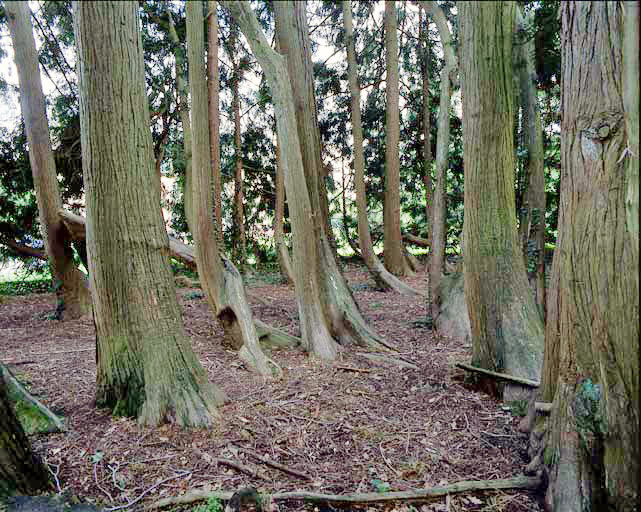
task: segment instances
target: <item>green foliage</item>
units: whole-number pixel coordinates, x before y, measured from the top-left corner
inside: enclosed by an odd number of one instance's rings
[[[372,479],[371,482],[372,486],[374,487],[377,492],[382,493],[388,492],[391,490],[391,486],[388,482],[382,481],[379,479]]]
[[[185,294],[184,297],[188,300],[202,299],[205,295],[201,292],[193,291]]]
[[[221,499],[213,496],[208,498],[206,504],[199,505],[193,509],[193,512],[223,512],[223,507]]]
[[[28,280],[14,281],[0,282],[0,295],[10,295],[14,296],[31,294],[34,293],[50,293],[54,291],[52,284],[51,279],[37,279],[35,280]]]

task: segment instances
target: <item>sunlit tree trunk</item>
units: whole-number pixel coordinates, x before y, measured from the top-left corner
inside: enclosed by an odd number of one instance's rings
[[[419,293],[405,284],[387,270],[374,252],[367,216],[367,203],[364,173],[363,135],[360,108],[360,89],[358,81],[356,53],[355,49],[351,9],[349,0],[343,0],[342,5],[348,61],[348,75],[351,105],[351,117],[354,142],[354,178],[356,193],[359,243],[362,257],[371,275],[379,286],[385,288],[391,288],[400,293],[417,294]]]
[[[220,137],[219,128],[220,124],[219,105],[219,76],[218,53],[218,27],[217,4],[216,0],[209,0],[208,5],[209,12],[207,21],[208,31],[208,50],[207,54],[208,90],[209,134],[210,140],[209,144],[213,182],[213,193],[214,215],[217,231],[218,242],[222,243],[223,238],[222,229],[222,184],[220,154]]]
[[[232,338],[239,350],[239,356],[260,373],[264,375],[272,375],[272,370],[278,373],[278,367],[265,356],[260,348],[252,314],[245,295],[243,282],[238,272],[231,262],[221,257],[216,241],[216,228],[211,218],[213,204],[210,153],[208,149],[209,138],[207,118],[196,113],[206,111],[208,95],[205,76],[204,62],[203,1],[193,0],[186,4],[187,28],[187,44],[193,117],[192,122],[193,133],[192,148],[194,215],[194,237],[196,244],[196,254],[199,278],[212,308],[223,325],[227,336]]]
[[[432,231],[429,284],[430,288],[430,312],[434,322],[440,314],[441,294],[441,282],[445,259],[446,213],[446,206],[445,185],[449,163],[450,125],[450,113],[452,86],[458,70],[458,62],[452,46],[451,36],[447,21],[443,12],[435,1],[422,2],[423,9],[432,17],[438,28],[445,59],[445,63],[440,76],[440,91],[439,114],[437,124],[436,171],[436,182],[433,193],[432,212]]]
[[[178,104],[178,108],[183,134],[183,152],[185,176],[183,191],[183,199],[185,218],[188,226],[191,233],[193,233],[193,203],[191,195],[192,185],[192,159],[191,126],[189,114],[189,87],[186,79],[187,77],[185,58],[181,43],[176,31],[172,15],[168,7],[166,10],[169,22],[169,35],[172,42],[175,62],[176,85]]]
[[[545,501],[550,510],[633,511],[638,506],[639,452],[639,278],[638,228],[630,228],[626,221],[626,196],[632,173],[627,161],[620,158],[629,143],[630,135],[625,119],[624,88],[624,10],[621,2],[569,2],[561,4],[562,52],[561,198],[559,220],[559,240],[554,254],[553,277],[559,282],[550,289],[546,330],[546,354],[543,387],[543,400],[554,402],[541,452],[549,482]],[[540,417],[534,430],[540,432],[545,422]],[[631,107],[638,108],[638,97]]]
[[[516,48],[518,63],[519,87],[522,112],[522,123],[527,152],[525,175],[527,185],[523,195],[524,203],[521,208],[519,233],[530,280],[539,311],[542,316],[545,309],[545,280],[544,261],[545,239],[545,212],[546,208],[543,139],[541,119],[536,88],[536,72],[534,62],[534,41],[525,31],[534,21],[534,10],[524,20],[517,6],[517,40],[519,44]]]
[[[391,273],[401,276],[411,273],[403,253],[400,223],[400,174],[399,151],[400,128],[399,99],[399,72],[396,9],[394,1],[385,1],[385,16],[386,85],[385,162],[384,197],[384,260],[385,266]]]
[[[153,425],[168,421],[185,426],[208,426],[217,416],[216,405],[222,403],[225,395],[210,383],[192,349],[182,323],[169,263],[169,241],[162,219],[159,201],[159,181],[155,175],[148,105],[145,87],[142,43],[139,26],[137,2],[104,2],[74,2],[74,34],[78,49],[81,135],[87,215],[87,245],[97,344],[96,405],[109,407],[115,415],[137,416],[140,424]]]
[[[31,23],[31,12],[27,2],[9,1],[4,4],[12,40],[20,87],[20,100],[29,149],[29,157],[38,207],[38,212],[46,250],[58,298],[58,314],[61,319],[73,319],[91,311],[91,298],[83,275],[74,263],[70,237],[58,214],[62,206],[55,164],[51,146],[39,68],[38,59]]]
[[[429,36],[429,19],[426,11],[424,22],[423,19],[423,13],[424,9],[422,5],[419,9],[419,44],[421,60],[422,87],[421,96],[422,135],[423,135],[422,153],[423,175],[423,181],[425,189],[425,207],[427,231],[426,239],[431,243],[433,226],[432,209],[433,198],[432,171],[431,132],[430,107],[430,74],[431,52]]]
[[[47,469],[31,450],[29,440],[15,414],[13,406],[9,400],[6,389],[6,384],[0,371],[0,500],[14,494],[29,495],[38,494],[49,489],[49,475]]]
[[[461,70],[465,177],[464,262],[465,296],[471,325],[474,365],[537,381],[540,377],[543,357],[543,325],[528,284],[521,249],[518,242],[514,204],[513,96],[512,47],[515,4],[510,2],[460,2]],[[518,391],[508,384],[504,393],[504,399],[513,399]]]

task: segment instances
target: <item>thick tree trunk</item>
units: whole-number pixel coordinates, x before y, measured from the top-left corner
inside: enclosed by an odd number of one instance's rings
[[[221,258],[216,242],[215,226],[211,219],[211,213],[213,204],[210,154],[208,150],[209,137],[207,117],[194,115],[192,123],[193,131],[192,152],[193,164],[194,232],[199,278],[212,308],[223,325],[226,334],[235,340],[241,358],[263,375],[271,375],[280,371],[278,366],[266,357],[259,346],[251,311],[245,295],[242,278],[231,262]],[[192,103],[192,112],[203,112],[207,105],[207,93],[204,64],[203,2],[194,0],[186,4],[187,26],[187,43]]]
[[[446,206],[445,185],[449,163],[450,122],[449,122],[452,86],[458,69],[458,62],[453,50],[450,33],[444,13],[435,1],[421,2],[425,11],[431,15],[438,28],[445,58],[445,64],[441,72],[440,81],[440,92],[439,115],[437,125],[436,172],[436,186],[434,187],[432,211],[432,233],[429,282],[430,290],[430,312],[434,322],[440,314],[441,296],[442,289],[441,282],[445,259],[446,215]]]
[[[294,284],[294,273],[288,249],[284,237],[284,218],[285,190],[283,170],[281,159],[281,144],[277,137],[276,148],[275,192],[274,234],[277,256],[281,274],[290,284]]]
[[[517,6],[517,40],[519,44],[517,53],[520,97],[524,138],[527,145],[527,156],[525,173],[527,185],[523,195],[524,200],[521,209],[519,233],[529,278],[535,297],[535,302],[543,318],[545,308],[545,283],[544,260],[545,238],[545,213],[546,207],[543,142],[541,118],[536,89],[536,72],[534,62],[534,40],[527,36],[525,31],[527,27],[532,26],[534,11],[524,20]]]
[[[384,199],[384,259],[385,267],[392,273],[399,276],[407,275],[411,273],[403,252],[400,222],[400,175],[399,146],[400,132],[398,51],[396,9],[394,1],[385,1],[385,8],[386,91],[385,158]]]
[[[282,52],[287,57],[288,73],[291,80],[294,104],[296,105],[296,120],[307,189],[313,213],[314,232],[320,264],[317,268],[325,322],[333,336],[343,345],[352,342],[361,345],[379,347],[385,343],[369,327],[361,315],[348,286],[339,269],[327,235],[323,218],[319,213],[322,209],[319,192],[319,178],[322,165],[320,157],[320,135],[318,127],[313,81],[313,69],[309,36],[305,14],[305,3],[275,3],[274,8],[277,35]]]
[[[391,288],[400,293],[421,295],[420,293],[408,286],[387,270],[374,252],[367,216],[367,203],[364,173],[363,135],[360,108],[360,89],[358,81],[356,52],[354,43],[352,14],[349,0],[343,0],[342,5],[348,61],[348,73],[351,107],[351,116],[354,144],[354,177],[357,207],[359,244],[362,257],[372,277],[380,288]]]
[[[16,416],[12,405],[7,395],[5,382],[1,371],[0,374],[0,500],[16,493],[26,495],[38,494],[49,489],[49,477],[47,469],[31,450],[30,444]]]
[[[242,71],[240,68],[240,60],[237,54],[239,47],[238,28],[234,25],[231,29],[231,34],[229,40],[229,47],[232,53],[229,56],[232,63],[232,101],[234,121],[234,162],[235,166],[234,181],[234,194],[233,213],[235,232],[233,247],[234,251],[234,260],[241,270],[244,270],[246,259],[246,242],[244,221],[243,186],[243,170],[241,136],[240,109],[240,105],[239,86],[242,79]]]
[[[546,353],[543,388],[547,399],[553,394],[553,406],[542,448],[543,460],[550,479],[545,501],[550,510],[616,511],[636,511],[640,463],[639,442],[639,291],[637,232],[629,229],[626,220],[626,200],[629,166],[621,157],[631,138],[626,126],[622,84],[624,71],[623,53],[624,41],[623,11],[621,2],[561,3],[562,37],[562,104],[561,149],[562,175],[558,241],[553,266],[559,280],[550,290],[546,331]],[[536,430],[540,432],[543,421],[539,418]]]
[[[87,245],[97,342],[97,405],[111,408],[116,415],[138,416],[138,422],[149,426],[169,421],[185,426],[208,426],[217,416],[216,405],[223,402],[224,394],[212,385],[194,353],[183,327],[169,265],[169,242],[162,219],[159,201],[159,184],[155,176],[147,99],[145,90],[143,54],[136,2],[76,2],[74,6],[74,34],[78,46],[80,107],[84,178],[87,201]]]
[[[176,85],[178,104],[178,110],[183,131],[183,147],[184,169],[185,175],[183,193],[183,199],[185,218],[190,231],[193,235],[194,226],[193,225],[192,176],[192,144],[191,125],[189,113],[189,87],[187,81],[187,73],[184,53],[178,36],[175,27],[172,15],[168,7],[166,10],[169,22],[169,35],[172,42],[175,62]]]
[[[208,49],[207,53],[208,91],[209,135],[209,143],[213,183],[214,218],[217,230],[217,242],[221,244],[223,240],[222,227],[222,183],[220,153],[220,137],[219,128],[220,124],[219,107],[219,76],[218,53],[218,27],[217,4],[216,0],[209,0],[208,5],[209,10],[207,22],[208,30]]]
[[[49,131],[41,82],[36,48],[31,25],[31,13],[27,2],[7,1],[4,5],[12,40],[20,87],[20,100],[29,149],[29,156],[38,207],[38,212],[47,254],[58,298],[58,314],[61,320],[77,318],[91,311],[91,300],[84,276],[75,265],[69,236],[57,213],[62,206],[54,158],[50,143]]]
[[[425,210],[426,216],[427,234],[426,238],[429,242],[428,249],[431,245],[433,225],[432,205],[433,201],[432,170],[431,133],[430,106],[430,74],[431,52],[429,36],[429,19],[426,11],[424,23],[422,15],[424,10],[422,5],[419,9],[419,45],[421,57],[422,90],[421,99],[422,131],[423,137],[422,152],[423,174],[423,181],[425,189],[425,197],[426,203]]]
[[[538,381],[540,377],[543,357],[543,326],[530,290],[517,234],[514,204],[513,100],[512,45],[514,18],[514,4],[510,2],[461,2],[460,7],[461,72],[463,111],[465,180],[464,259],[465,294],[471,325],[473,349],[473,364],[480,367]],[[506,386],[504,399],[513,399],[515,390]]]

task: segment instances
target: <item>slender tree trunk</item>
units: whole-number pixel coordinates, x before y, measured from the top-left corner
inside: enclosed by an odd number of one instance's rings
[[[158,181],[155,176],[148,104],[145,88],[143,55],[137,2],[105,2],[74,2],[74,33],[78,48],[80,107],[84,178],[87,201],[87,245],[97,343],[97,405],[111,408],[116,415],[137,416],[139,423],[152,426],[167,421],[186,426],[208,426],[218,415],[215,406],[223,402],[224,394],[210,383],[192,348],[183,326],[169,264],[169,242],[160,211]]]
[[[405,259],[403,251],[400,221],[400,168],[399,157],[400,119],[399,108],[399,75],[396,9],[394,1],[385,1],[385,17],[386,79],[386,122],[385,129],[386,136],[384,194],[384,257],[385,267],[392,273],[399,276],[410,274],[411,272]]]
[[[620,158],[629,142],[622,85],[624,74],[624,11],[620,2],[569,2],[561,4],[562,40],[562,98],[561,153],[562,175],[558,241],[554,256],[553,275],[559,282],[550,289],[546,330],[546,353],[543,390],[553,405],[541,451],[549,482],[545,503],[550,510],[627,511],[637,510],[640,461],[639,440],[639,319],[638,232],[629,229],[626,220],[626,197],[630,174],[628,162]],[[544,421],[540,419],[535,430],[541,432]],[[630,107],[638,108],[638,100]]]
[[[6,389],[6,384],[0,370],[0,433],[0,493],[0,500],[16,493],[26,495],[38,494],[49,489],[49,478],[48,471],[37,456],[32,452],[29,440],[15,414],[13,406],[9,400]]]
[[[294,284],[294,273],[288,249],[284,237],[284,215],[285,191],[283,169],[281,158],[281,144],[277,134],[276,150],[275,191],[274,235],[278,261],[282,276],[286,279],[288,283]]]
[[[543,326],[530,291],[517,233],[514,206],[513,96],[512,47],[515,4],[510,2],[460,2],[461,72],[463,111],[465,183],[464,262],[465,295],[471,326],[473,349],[473,364],[484,368],[539,381],[543,357]],[[507,385],[504,395],[505,400],[514,399],[518,390]]]
[[[445,64],[441,72],[440,81],[440,97],[437,133],[436,164],[436,185],[434,189],[432,211],[432,235],[429,284],[430,288],[430,302],[431,316],[434,322],[440,314],[441,294],[441,282],[445,259],[446,209],[445,183],[449,166],[450,118],[451,95],[452,87],[458,68],[458,62],[453,50],[450,33],[444,13],[436,2],[421,2],[426,14],[430,14],[438,27],[445,58]]]
[[[309,35],[305,14],[305,3],[274,3],[276,32],[282,52],[287,57],[288,73],[292,83],[293,99],[296,106],[296,119],[307,189],[313,213],[314,235],[320,260],[318,271],[324,317],[332,335],[343,345],[352,342],[359,344],[380,347],[383,342],[369,327],[360,313],[349,288],[339,269],[328,239],[321,211],[319,188],[319,171],[322,167],[320,156],[320,135],[318,127],[313,81],[313,69]]]
[[[189,87],[186,79],[187,76],[184,53],[178,36],[175,27],[172,15],[168,7],[166,10],[169,22],[169,35],[173,45],[175,64],[176,83],[178,107],[179,114],[183,131],[183,150],[185,177],[183,192],[183,198],[185,217],[190,231],[193,235],[193,203],[191,194],[192,188],[192,147],[191,124],[189,114]]]
[[[520,42],[517,53],[520,97],[523,116],[522,121],[524,136],[527,146],[527,158],[525,171],[527,187],[524,192],[524,203],[521,208],[523,212],[519,229],[520,238],[527,267],[534,269],[528,275],[535,297],[535,301],[542,317],[545,310],[545,281],[544,260],[545,238],[545,212],[546,208],[543,141],[541,118],[536,89],[536,72],[534,64],[534,41],[530,39]],[[533,12],[524,20],[517,6],[517,34],[523,34],[526,28],[533,24]]]
[[[221,245],[223,240],[222,227],[222,184],[220,154],[220,139],[219,128],[220,124],[219,107],[219,76],[218,53],[218,27],[217,4],[216,0],[209,0],[208,4],[209,10],[207,22],[208,30],[208,50],[207,54],[208,90],[209,134],[210,141],[209,143],[213,182],[214,217],[217,230],[217,243]]]
[[[74,263],[71,240],[65,227],[60,220],[57,212],[62,206],[53,153],[51,149],[48,125],[37,57],[31,22],[31,13],[27,2],[7,1],[4,5],[12,40],[20,87],[20,100],[29,149],[29,156],[38,207],[38,212],[47,254],[58,298],[57,312],[60,319],[77,318],[91,311],[91,299],[83,275]]]
[[[347,209],[347,204],[346,191],[347,187],[344,162],[342,158],[341,163],[341,184],[342,190],[341,195],[342,217],[344,233],[345,239],[356,256],[360,255],[360,250],[352,239],[349,232],[349,221]]]
[[[356,52],[355,50],[351,9],[349,0],[343,0],[342,5],[348,61],[348,75],[351,105],[351,116],[354,144],[354,178],[356,193],[359,243],[362,257],[372,277],[380,288],[384,289],[391,288],[400,293],[417,294],[419,293],[401,281],[387,270],[374,252],[367,216],[367,207],[366,190],[364,176],[364,164],[363,137],[360,108],[360,88],[358,82]]]
[[[424,24],[422,15],[424,10],[423,5],[419,9],[419,45],[421,57],[422,91],[422,102],[421,106],[423,142],[422,147],[423,179],[425,190],[425,206],[427,233],[426,239],[430,241],[430,247],[432,238],[433,224],[432,206],[433,200],[432,173],[431,132],[430,111],[430,75],[431,53],[429,34],[429,19],[426,11]]]
[[[248,304],[240,275],[231,262],[222,258],[216,243],[216,228],[210,217],[213,205],[210,153],[207,148],[209,144],[208,121],[206,117],[193,115],[193,128],[192,153],[193,163],[194,233],[199,278],[212,308],[223,325],[227,335],[236,340],[236,346],[240,349],[239,356],[263,375],[272,375],[272,370],[279,374],[279,367],[264,355],[259,345],[251,310]],[[203,2],[196,0],[186,3],[188,60],[190,72],[190,87],[193,113],[206,111],[208,93],[206,85],[204,63]]]

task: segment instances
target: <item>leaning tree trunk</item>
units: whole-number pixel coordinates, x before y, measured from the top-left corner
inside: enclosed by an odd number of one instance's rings
[[[473,348],[473,365],[538,381],[540,376],[543,356],[543,326],[530,291],[517,234],[514,201],[513,101],[512,44],[515,5],[510,2],[460,2],[461,69],[465,177],[464,262],[465,296],[470,319]],[[504,395],[504,399],[514,399],[518,390],[507,386]]]
[[[449,165],[450,121],[450,112],[452,85],[455,79],[458,68],[458,62],[453,48],[451,36],[444,13],[435,1],[421,2],[425,11],[431,15],[438,28],[444,53],[445,63],[440,75],[440,93],[439,114],[437,128],[436,166],[436,185],[434,189],[432,219],[432,231],[429,284],[430,290],[430,311],[432,320],[434,323],[440,314],[442,299],[441,295],[442,291],[441,281],[444,268],[446,226],[445,222],[446,210],[445,182]]]
[[[29,441],[15,414],[14,409],[7,395],[6,385],[1,371],[0,374],[0,500],[15,494],[29,495],[38,494],[49,489],[49,477],[47,469],[32,451]]]
[[[399,150],[400,127],[399,100],[399,72],[396,9],[394,1],[385,1],[385,17],[386,83],[385,163],[384,196],[384,260],[386,268],[392,273],[399,276],[409,275],[411,271],[404,256],[400,223],[400,173]]]
[[[534,62],[534,40],[529,37],[525,31],[533,22],[533,10],[524,20],[517,6],[517,30],[519,46],[517,51],[520,98],[523,115],[522,125],[527,147],[526,169],[524,171],[527,186],[523,194],[523,203],[520,214],[519,232],[525,260],[536,303],[542,318],[545,310],[545,279],[544,262],[545,240],[545,213],[546,207],[543,140],[541,119],[536,88],[536,72]]]
[[[169,242],[162,219],[159,201],[159,183],[154,174],[150,120],[145,87],[143,54],[136,2],[106,2],[78,2],[74,4],[74,34],[78,46],[80,107],[84,178],[87,201],[87,245],[97,343],[97,405],[111,408],[116,415],[137,416],[140,424],[153,425],[168,421],[185,426],[208,426],[217,416],[216,405],[223,402],[224,394],[210,383],[192,348],[183,326],[169,264]]]
[[[423,139],[422,149],[423,181],[425,189],[425,208],[427,231],[426,239],[429,241],[430,254],[431,252],[431,244],[433,224],[432,206],[433,200],[432,171],[431,132],[430,105],[430,92],[429,88],[430,82],[431,49],[429,35],[429,19],[426,11],[424,23],[422,15],[424,10],[423,6],[419,7],[419,44],[421,60],[421,73],[422,77],[421,106],[422,129]]]
[[[301,2],[287,3],[274,3],[276,32],[281,50],[286,57],[296,111],[296,119],[307,189],[314,217],[314,236],[320,261],[318,278],[321,285],[321,299],[325,321],[332,335],[343,345],[353,342],[360,345],[378,347],[386,344],[369,327],[360,313],[349,288],[339,269],[330,244],[321,213],[319,176],[322,165],[320,157],[320,135],[318,127],[309,34],[305,14],[305,4]]]
[[[274,236],[278,261],[282,276],[292,285],[294,282],[294,274],[288,248],[285,242],[284,233],[284,219],[285,191],[283,169],[281,158],[281,144],[276,135],[276,146],[275,195],[274,232]]]
[[[639,443],[639,318],[638,233],[626,223],[626,196],[632,173],[628,163],[622,157],[630,138],[625,120],[623,77],[624,20],[621,2],[570,2],[561,4],[562,36],[562,104],[561,149],[562,175],[558,243],[553,266],[559,270],[559,284],[550,291],[546,332],[546,364],[543,387],[553,405],[541,451],[549,482],[545,500],[549,510],[616,511],[637,511],[640,461]],[[545,424],[539,418],[535,430],[539,438]],[[547,351],[555,352],[557,361],[549,361]],[[638,95],[631,107],[638,108]]]
[[[20,100],[29,149],[29,156],[38,207],[38,212],[47,254],[58,298],[57,313],[60,319],[77,318],[91,311],[91,299],[83,275],[74,263],[70,237],[57,212],[62,206],[54,158],[50,143],[48,122],[46,117],[45,100],[42,90],[37,53],[31,25],[31,12],[27,2],[7,1],[4,5],[12,40],[20,87]]]
[[[360,89],[358,81],[356,53],[355,49],[351,8],[349,0],[342,0],[342,6],[348,62],[348,73],[351,107],[351,115],[354,144],[354,179],[356,192],[359,244],[362,257],[372,277],[379,287],[386,289],[390,288],[399,293],[421,295],[418,291],[408,286],[387,270],[374,252],[367,216],[367,207],[366,190],[364,178],[364,166],[363,135],[360,108]]]
[[[207,53],[208,91],[209,135],[209,143],[213,183],[214,218],[217,230],[217,241],[221,243],[223,239],[222,228],[222,183],[220,153],[220,139],[219,128],[220,124],[219,107],[219,76],[218,53],[218,27],[217,4],[216,0],[209,0],[208,4],[209,10],[207,21],[208,31],[208,49]]]
[[[187,75],[185,59],[184,53],[178,36],[175,27],[172,15],[168,7],[166,10],[169,22],[169,35],[172,43],[175,62],[176,85],[178,104],[178,110],[181,122],[183,133],[183,149],[184,169],[185,175],[183,187],[183,200],[186,224],[193,235],[193,203],[191,191],[192,191],[192,160],[191,125],[189,113],[189,87],[186,79]]]

